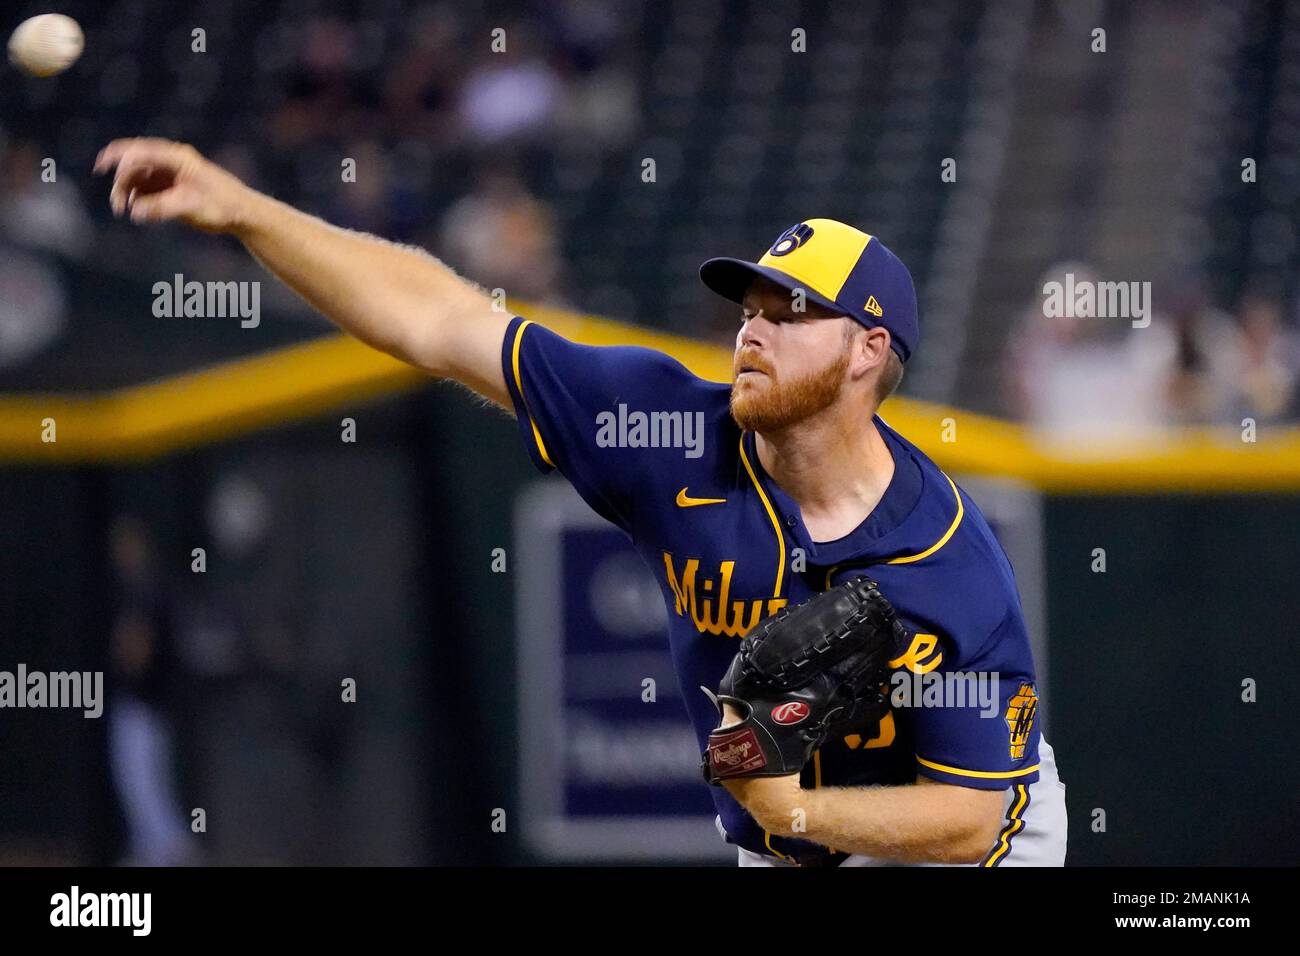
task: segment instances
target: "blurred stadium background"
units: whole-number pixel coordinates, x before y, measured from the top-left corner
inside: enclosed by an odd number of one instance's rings
[[[0,862],[388,864],[723,860],[661,639],[657,591],[614,532],[592,522],[558,483],[536,479],[506,418],[349,343],[272,280],[262,283],[262,320],[154,318],[154,282],[264,279],[236,242],[113,221],[90,161],[109,138],[145,134],[188,140],[259,188],[341,224],[424,246],[543,322],[590,341],[649,341],[725,377],[736,315],[695,278],[707,255],[755,256],[791,222],[830,215],[879,234],[914,271],[926,341],[885,415],[959,477],[979,484],[1016,564],[1047,672],[1048,725],[1071,807],[1071,863],[1294,863],[1300,850],[1294,745],[1300,518],[1298,275],[1300,268],[1300,2],[766,2],[755,0],[487,2],[65,0],[88,34],[85,57],[61,78],[30,81],[9,68],[0,87],[0,669],[105,670],[111,699],[104,720],[34,711],[0,711]],[[1042,283],[1066,274],[1154,284],[1152,324],[1044,318]],[[660,675],[660,707],[641,703],[639,675]],[[46,4],[6,5],[5,32]],[[358,703],[339,705],[340,680],[356,678]],[[1242,679],[1260,681],[1258,704],[1240,702]],[[44,417],[57,419],[59,442],[40,441]],[[194,807],[207,811],[207,833],[189,832]],[[807,54],[791,53],[792,29],[806,30]],[[190,571],[195,547],[207,549],[207,572]],[[505,29],[506,53],[491,53],[492,29]],[[955,419],[958,441],[940,441],[943,419]]]

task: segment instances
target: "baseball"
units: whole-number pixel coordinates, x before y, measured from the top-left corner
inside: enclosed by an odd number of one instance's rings
[[[63,72],[78,59],[84,47],[84,35],[77,21],[66,15],[51,13],[32,17],[20,24],[11,36],[8,47],[10,60],[27,74],[37,77],[49,77]]]

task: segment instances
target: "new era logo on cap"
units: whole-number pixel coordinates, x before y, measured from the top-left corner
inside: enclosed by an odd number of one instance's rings
[[[893,348],[905,362],[920,339],[915,291],[909,270],[878,238],[840,222],[828,219],[810,219],[785,229],[757,263],[726,257],[709,259],[700,268],[701,279],[712,290],[738,304],[755,276],[762,276],[791,291],[801,288],[809,299],[827,309],[846,315],[868,327],[884,327],[890,332]]]

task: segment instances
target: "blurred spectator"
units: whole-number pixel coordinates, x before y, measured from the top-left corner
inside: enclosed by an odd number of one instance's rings
[[[561,136],[568,135],[587,143],[609,147],[621,144],[632,134],[639,119],[637,104],[638,92],[635,78],[627,69],[627,64],[636,61],[629,51],[617,49],[626,38],[626,21],[620,19],[620,12],[606,4],[584,0],[566,0],[548,8],[556,32],[556,42],[563,55],[557,59],[566,92],[557,109],[556,129]]]
[[[1029,424],[1037,440],[1059,454],[1094,455],[1108,451],[1118,452],[1155,441],[1169,418],[1163,374],[1173,355],[1171,338],[1154,322],[1146,328],[1134,328],[1128,319],[1048,316],[1043,289],[1049,282],[1065,283],[1067,274],[1073,274],[1075,284],[1098,279],[1087,264],[1066,261],[1051,268],[1043,276],[1011,342],[1005,360],[1003,378],[1005,399],[1012,413]]]
[[[1224,423],[1231,419],[1232,401],[1242,361],[1242,339],[1237,324],[1230,315],[1212,304],[1204,280],[1199,276],[1182,275],[1168,282],[1168,305],[1157,312],[1152,328],[1168,325],[1174,341],[1174,353],[1165,377],[1174,423],[1185,425]]]
[[[54,252],[73,259],[84,258],[92,240],[92,224],[79,194],[66,171],[52,166],[53,181],[45,181],[42,153],[33,142],[20,140],[9,144],[0,163],[0,229],[11,242],[33,249]]]
[[[205,529],[213,545],[210,557],[216,567],[206,571],[202,586],[191,587],[185,598],[177,636],[180,661],[199,687],[213,690],[212,699],[224,706],[232,689],[260,670],[259,639],[265,633],[278,638],[266,642],[277,662],[286,664],[290,654],[282,649],[283,641],[277,637],[284,630],[281,619],[287,611],[279,604],[257,601],[241,593],[241,586],[261,568],[265,560],[271,513],[268,497],[258,483],[237,473],[221,477],[207,502]]]
[[[1300,342],[1295,333],[1283,325],[1281,304],[1276,298],[1255,292],[1246,296],[1239,306],[1241,328],[1241,359],[1239,372],[1234,378],[1235,418],[1249,416],[1259,421],[1275,421],[1295,417],[1297,372],[1300,368]]]
[[[439,239],[430,246],[471,279],[490,288],[504,288],[508,297],[555,301],[558,295],[561,263],[554,215],[546,204],[532,195],[513,172],[500,167],[488,167],[480,173],[475,189],[452,205],[439,227]]]
[[[310,556],[301,554],[281,508],[290,492],[262,475],[240,469],[222,474],[214,483],[203,515],[208,565],[203,575],[193,575],[178,629],[178,651],[194,691],[189,695],[191,759],[202,804],[223,825],[210,833],[206,842],[215,863],[305,863],[329,860],[330,844],[319,839],[322,821],[335,805],[351,716],[340,704],[339,675],[356,671],[322,655],[306,620],[303,590],[285,585],[310,564]]]
[[[555,126],[557,134],[606,148],[618,146],[628,140],[635,130],[639,115],[637,109],[637,91],[634,80],[621,69],[607,68],[597,73],[575,78],[569,83],[566,95],[557,106]]]
[[[534,29],[527,22],[517,21],[504,30],[505,51],[497,53],[484,48],[477,64],[472,67],[461,92],[458,108],[462,124],[472,140],[482,145],[492,145],[511,140],[524,140],[546,132],[561,95],[561,85],[556,71],[542,55]]]
[[[0,240],[0,369],[19,365],[30,360],[58,339],[66,326],[66,300],[58,272],[41,256],[30,254]]]
[[[362,90],[367,79],[356,68],[354,27],[337,17],[318,17],[288,35],[301,40],[297,62],[287,82],[286,97],[274,115],[271,128],[277,150],[290,151],[314,140],[319,141],[342,129],[357,131],[358,109],[367,97]]]
[[[339,226],[361,230],[389,238],[393,237],[391,213],[398,207],[390,194],[389,158],[387,154],[374,140],[352,144],[345,154],[355,161],[355,180],[343,182],[341,188],[332,189],[329,194],[331,200],[325,216]]]
[[[135,518],[119,515],[110,531],[110,560],[115,582],[115,604],[111,634],[109,730],[111,773],[127,820],[128,848],[122,862],[126,865],[161,866],[181,865],[198,862],[198,848],[176,795],[173,765],[173,727],[167,711],[175,696],[173,657],[171,646],[171,608],[162,582],[156,573],[150,540],[144,526]]]
[[[384,73],[382,94],[387,121],[391,130],[398,135],[417,138],[441,152],[455,146],[459,137],[456,109],[457,91],[465,73],[464,57],[459,40],[460,25],[450,4],[442,3],[423,8],[416,14],[404,47]]]

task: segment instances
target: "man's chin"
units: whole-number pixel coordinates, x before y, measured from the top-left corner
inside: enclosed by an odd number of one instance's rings
[[[733,418],[744,431],[771,431],[788,423],[778,421],[770,402],[758,400],[752,395],[738,395],[733,388],[730,410]]]

